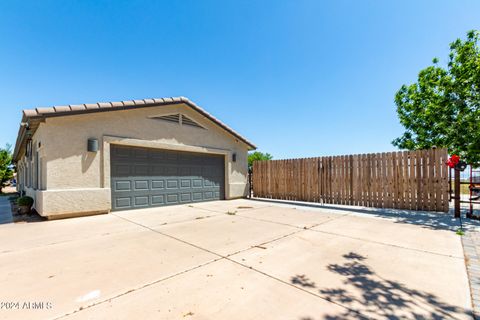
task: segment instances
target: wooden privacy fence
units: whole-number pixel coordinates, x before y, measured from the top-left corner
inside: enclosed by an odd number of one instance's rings
[[[406,151],[368,154],[319,157],[313,158],[259,161],[253,163],[253,193],[255,197],[290,200],[373,207],[447,212],[449,199],[448,169],[445,163],[448,157],[446,149],[433,149],[429,150]]]

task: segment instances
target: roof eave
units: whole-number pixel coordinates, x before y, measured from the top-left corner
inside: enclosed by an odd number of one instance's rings
[[[150,99],[125,101],[119,102],[114,102],[91,104],[87,104],[75,106],[69,106],[46,108],[38,108],[30,110],[24,110],[21,123],[41,122],[50,117],[56,117],[98,112],[127,110],[146,107],[151,107],[165,105],[185,104],[206,117],[233,136],[247,145],[248,150],[255,150],[256,146],[229,127],[187,98],[185,97],[178,97],[174,98]],[[20,151],[25,141],[26,128],[24,125],[20,125],[13,156],[14,161],[18,161],[19,157]]]
[[[14,162],[17,162],[19,159],[18,154],[19,156],[20,151],[22,142],[23,144],[26,129],[24,125],[21,124],[26,122],[26,118],[24,112],[22,115],[21,123],[18,131],[17,138],[15,145],[14,151],[13,153],[13,157],[12,157]]]

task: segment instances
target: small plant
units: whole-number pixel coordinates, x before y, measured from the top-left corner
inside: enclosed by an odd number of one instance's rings
[[[33,198],[32,198],[28,196],[22,196],[17,199],[18,210],[20,214],[30,214],[31,212],[31,208],[34,202]]]
[[[456,232],[457,235],[461,236],[465,235],[465,233],[463,229],[458,229]]]
[[[229,211],[225,213],[228,215],[236,215],[236,211],[230,212],[232,211]]]
[[[17,205],[20,206],[32,206],[34,202],[34,199],[28,196],[22,196],[17,199]]]

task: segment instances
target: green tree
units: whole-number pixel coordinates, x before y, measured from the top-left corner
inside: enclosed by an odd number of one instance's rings
[[[268,153],[264,153],[257,151],[253,152],[248,154],[248,166],[249,170],[251,170],[253,165],[254,160],[255,161],[270,160],[274,157]]]
[[[476,31],[469,31],[466,40],[458,39],[450,44],[450,53],[448,63],[445,67],[439,66],[437,57],[433,61],[433,65],[420,71],[416,83],[409,85],[403,85],[396,94],[395,101],[400,122],[405,128],[403,135],[392,142],[398,148],[411,150],[429,148],[434,146],[448,148],[450,154],[458,154],[466,161],[477,166],[480,165],[480,49],[479,45],[480,33]]]
[[[13,173],[12,156],[11,147],[8,143],[5,148],[0,148],[0,194],[2,191],[3,187],[5,187],[6,182],[13,178]]]

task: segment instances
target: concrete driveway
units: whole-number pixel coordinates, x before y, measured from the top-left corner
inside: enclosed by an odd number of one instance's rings
[[[454,234],[458,224],[447,215],[340,207],[311,208],[254,200],[232,200],[152,209],[118,212],[107,215],[33,223],[0,225],[0,319],[309,319],[407,318],[416,319],[470,318],[471,302],[460,236]]]

